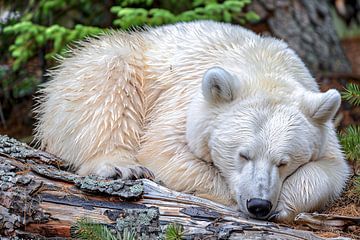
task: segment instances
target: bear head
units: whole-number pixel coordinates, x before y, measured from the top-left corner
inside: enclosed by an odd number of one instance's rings
[[[309,91],[305,89],[285,94],[265,90],[253,85],[257,83],[242,80],[235,74],[220,67],[213,67],[204,74],[201,88],[190,104],[187,115],[186,136],[189,147],[193,154],[199,158],[216,166],[228,186],[234,201],[238,209],[252,217],[263,219],[268,218],[275,214],[275,210],[279,199],[283,182],[301,166],[320,157],[326,142],[326,133],[325,128],[330,127],[331,121],[339,107],[341,100],[339,93],[335,90],[330,90],[324,93]]]

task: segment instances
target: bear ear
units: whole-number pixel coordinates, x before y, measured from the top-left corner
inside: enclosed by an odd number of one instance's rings
[[[206,71],[203,78],[202,83],[202,92],[204,97],[207,101],[212,103],[225,102],[230,102],[235,98],[240,87],[239,80],[234,76],[222,68],[220,67],[213,67]]]
[[[340,106],[341,102],[341,98],[340,94],[337,90],[331,89],[324,93],[314,93],[312,92],[304,96],[303,107],[307,115],[315,121],[319,123],[324,123],[330,120],[334,117]]]

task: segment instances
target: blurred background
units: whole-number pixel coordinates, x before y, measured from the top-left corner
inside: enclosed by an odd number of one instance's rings
[[[323,90],[333,87],[342,90],[348,83],[360,81],[360,0],[320,0],[316,1],[310,0],[188,0],[107,0],[103,1],[89,0],[50,0],[8,1],[0,0],[0,134],[7,134],[29,143],[31,138],[34,121],[31,111],[39,84],[49,81],[45,71],[57,65],[56,55],[66,56],[67,46],[75,41],[114,29],[125,30],[144,25],[156,26],[183,21],[191,21],[199,19],[208,19],[242,25],[262,34],[274,36],[285,40],[301,57],[317,79]],[[360,114],[359,110],[348,103],[344,103],[343,110],[337,118],[337,123],[341,129],[358,121]]]

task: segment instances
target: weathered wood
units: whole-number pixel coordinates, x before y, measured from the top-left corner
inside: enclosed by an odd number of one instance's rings
[[[305,225],[313,229],[320,230],[335,230],[333,229],[341,230],[345,230],[350,227],[355,226],[360,226],[360,217],[352,217],[333,215],[324,214],[312,213],[301,213],[295,218],[295,222]]]
[[[208,200],[170,190],[154,182],[147,180],[122,181],[93,177],[82,177],[67,171],[60,159],[48,153],[33,149],[26,145],[4,136],[0,136],[0,235],[8,238],[14,236],[27,239],[31,238],[36,239],[57,237],[61,239],[70,238],[72,233],[71,228],[78,219],[85,217],[102,224],[106,224],[109,228],[120,232],[127,228],[135,230],[139,239],[156,239],[161,237],[167,224],[175,222],[184,226],[186,239],[317,239],[322,239],[310,232],[296,230],[289,227],[269,222],[247,219],[238,212]]]

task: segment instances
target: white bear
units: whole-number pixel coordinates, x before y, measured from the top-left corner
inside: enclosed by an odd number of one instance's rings
[[[45,85],[36,111],[38,120],[36,138],[44,149],[63,158],[80,175],[95,174],[108,177],[115,175],[124,179],[135,177],[152,177],[152,173],[167,186],[175,190],[195,194],[234,207],[252,217],[261,219],[274,218],[280,221],[292,221],[295,215],[300,212],[320,209],[340,195],[349,175],[349,168],[341,151],[332,122],[341,100],[339,93],[334,89],[321,94],[316,82],[297,55],[282,41],[272,38],[259,36],[239,26],[209,21],[197,21],[135,31],[130,33],[116,32],[83,42],[80,47],[72,50],[72,55],[64,59],[58,69],[52,71],[52,80]]]

